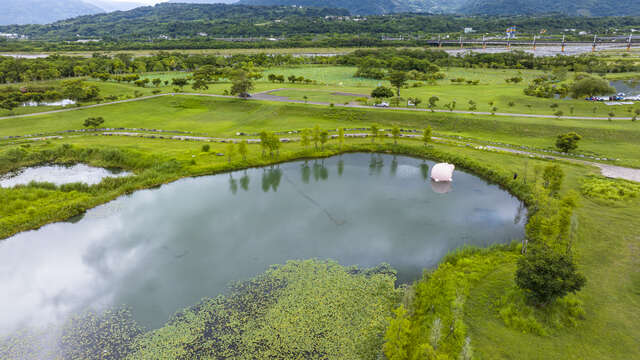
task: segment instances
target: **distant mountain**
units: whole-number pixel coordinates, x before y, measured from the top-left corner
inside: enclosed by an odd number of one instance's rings
[[[146,5],[142,3],[132,2],[128,2],[105,0],[83,0],[88,3],[92,4],[102,9],[106,12],[121,11],[125,11],[133,9],[139,7]]]
[[[399,13],[449,13],[454,12],[469,0],[466,0],[375,0],[277,0],[240,0],[239,4],[272,6],[276,5],[312,7],[331,8],[344,8],[348,10],[353,14],[362,15]]]
[[[120,11],[75,17],[44,25],[18,25],[0,26],[0,32],[22,34],[34,39],[69,40],[79,37],[109,39],[172,38],[214,35],[237,36],[258,36],[272,27],[268,34],[285,32],[288,27],[295,24],[296,28],[309,32],[314,25],[309,19],[319,20],[329,16],[345,16],[350,14],[344,9],[297,8],[289,6],[272,7],[239,5],[212,4],[161,3],[154,6],[139,7],[128,11]],[[320,32],[328,32],[330,29],[324,29]]]
[[[469,14],[496,15],[529,15],[547,13],[560,13],[569,15],[590,16],[636,16],[640,15],[640,0],[618,0],[614,1],[592,0],[470,0],[460,11]]]
[[[80,0],[0,0],[0,25],[19,24],[42,24],[51,23],[60,20],[82,15],[97,14],[105,11],[99,7]]]
[[[186,3],[207,4],[231,4],[236,3],[239,1],[237,0],[169,0],[168,3]]]
[[[335,8],[345,8],[353,14],[366,15],[413,12],[414,13],[444,13],[498,15],[526,15],[560,13],[569,15],[590,16],[640,16],[640,0],[618,0],[614,1],[598,0],[240,0],[239,4],[256,5],[278,5]]]

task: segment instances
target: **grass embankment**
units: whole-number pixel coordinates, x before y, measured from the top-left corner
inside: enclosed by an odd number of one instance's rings
[[[375,123],[388,127],[395,125],[420,129],[430,124],[438,134],[469,137],[478,141],[491,141],[543,149],[553,149],[557,135],[574,130],[583,136],[578,153],[621,160],[615,164],[640,167],[640,122],[595,120],[566,120],[469,115],[372,109],[349,109],[310,105],[186,96],[174,96],[72,111],[61,114],[50,114],[17,119],[0,120],[0,136],[11,136],[79,129],[86,118],[100,116],[105,118],[105,127],[138,128],[189,131],[217,136],[235,136],[236,132],[254,133],[264,130],[270,131],[297,130],[318,125],[324,128],[335,129],[341,126],[350,127],[365,127]]]

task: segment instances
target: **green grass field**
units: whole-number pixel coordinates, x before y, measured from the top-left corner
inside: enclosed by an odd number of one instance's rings
[[[40,134],[81,128],[85,118],[99,116],[105,117],[105,127],[154,128],[166,130],[191,131],[217,136],[231,136],[238,132],[254,133],[263,130],[301,129],[317,125],[334,129],[342,125],[363,127],[376,123],[386,126],[400,125],[419,129],[430,124],[439,134],[469,137],[479,141],[495,141],[516,145],[524,145],[541,149],[553,149],[556,135],[575,130],[584,137],[580,144],[579,153],[615,159],[619,159],[618,164],[640,167],[640,148],[636,145],[640,139],[640,122],[595,120],[566,120],[469,115],[372,109],[344,109],[325,106],[258,101],[251,101],[177,95],[88,109],[80,109],[61,114],[42,115],[15,119],[0,120],[0,134],[7,136],[33,134],[36,128]]]

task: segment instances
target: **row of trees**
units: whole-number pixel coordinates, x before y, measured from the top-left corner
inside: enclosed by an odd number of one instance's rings
[[[38,103],[45,101],[55,101],[65,99],[70,99],[77,102],[86,101],[95,101],[100,100],[100,90],[97,86],[89,84],[84,81],[77,79],[64,80],[59,87],[47,86],[29,86],[20,88],[8,87],[0,90],[0,108],[11,111],[19,106],[23,103],[32,101]]]
[[[523,246],[524,256],[519,259],[515,276],[516,284],[523,290],[530,301],[539,306],[546,306],[570,293],[578,292],[586,284],[586,279],[578,270],[573,253],[573,247],[576,240],[576,222],[573,214],[577,204],[577,194],[571,193],[562,196],[560,191],[564,177],[564,173],[559,165],[551,165],[541,169],[536,167],[536,179],[542,171],[541,177],[534,186],[533,205],[529,207],[530,213],[529,220],[526,226],[526,236]]]

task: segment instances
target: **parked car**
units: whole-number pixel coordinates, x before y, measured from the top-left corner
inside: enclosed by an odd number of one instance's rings
[[[377,107],[389,107],[389,104],[385,102],[380,102],[382,103],[378,103],[373,106]]]

